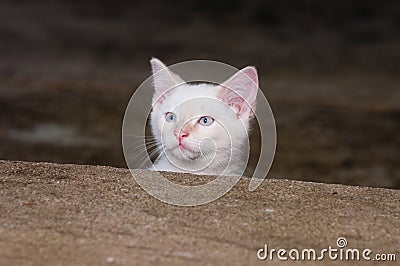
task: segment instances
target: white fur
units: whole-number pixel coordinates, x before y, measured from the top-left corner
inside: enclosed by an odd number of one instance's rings
[[[253,115],[258,87],[257,73],[254,67],[248,67],[240,71],[221,85],[214,85],[205,83],[195,84],[185,83],[179,76],[168,69],[160,60],[152,58],[151,62],[154,80],[154,86],[153,109],[151,113],[151,129],[160,149],[164,150],[156,160],[152,169],[162,171],[189,172],[197,174],[228,175],[241,175],[247,163],[246,156],[247,151],[242,149],[247,145],[249,125]],[[199,118],[204,116],[212,117],[216,120],[209,127],[199,124]],[[178,136],[182,129],[188,131],[189,135],[183,139],[181,148],[179,147]],[[166,122],[165,117],[166,112],[173,112],[176,116],[176,122]]]

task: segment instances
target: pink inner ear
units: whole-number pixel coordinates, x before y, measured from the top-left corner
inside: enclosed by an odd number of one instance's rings
[[[239,119],[241,114],[246,110],[246,105],[247,105],[245,101],[242,97],[237,97],[231,102],[230,106],[236,111],[236,118],[238,118]]]
[[[234,75],[223,84],[220,93],[219,98],[230,106],[234,109],[238,118],[255,104],[256,99],[258,90],[258,77],[256,69],[253,67],[246,67]],[[249,116],[253,115],[251,110]]]
[[[153,74],[158,72],[164,69],[162,66],[158,65],[153,65]]]
[[[226,103],[231,107],[233,108],[236,114],[237,118],[239,118],[249,107],[245,99],[235,91],[234,90],[224,86],[222,86],[221,91],[219,97],[222,101]]]
[[[256,69],[253,67],[247,67],[241,71],[245,74],[258,86],[258,75]]]
[[[153,74],[154,74],[166,68],[167,68],[164,63],[162,63],[159,59],[155,58],[152,58],[150,61],[152,68],[152,70]]]

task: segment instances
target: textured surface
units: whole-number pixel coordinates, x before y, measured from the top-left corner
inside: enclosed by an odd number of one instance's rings
[[[165,204],[146,194],[135,182],[128,170],[108,167],[0,161],[0,265],[54,265],[60,262],[64,265],[138,264],[142,265],[159,264],[190,264],[249,265],[257,263],[257,250],[267,244],[272,248],[314,248],[318,250],[329,246],[336,247],[337,237],[346,237],[349,248],[371,249],[376,253],[396,253],[399,258],[400,236],[400,191],[396,190],[268,179],[254,193],[247,190],[248,180],[242,179],[233,190],[220,199],[204,206],[192,207],[178,207]],[[169,178],[189,184],[195,183],[191,175],[169,174]],[[259,262],[264,265],[287,265],[276,260]],[[315,265],[340,263],[325,259],[324,263],[315,261]],[[151,176],[151,172],[137,170],[136,174]],[[367,262],[358,262],[363,266]],[[387,262],[389,266],[396,262]],[[210,177],[202,177],[203,181]]]

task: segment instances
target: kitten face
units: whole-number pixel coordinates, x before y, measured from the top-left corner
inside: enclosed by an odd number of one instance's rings
[[[153,110],[151,114],[151,126],[154,137],[163,146],[164,154],[173,165],[185,164],[186,170],[191,171],[197,170],[199,161],[201,169],[210,166],[216,157],[221,158],[232,153],[232,146],[239,146],[248,136],[249,123],[254,111],[251,107],[255,102],[258,86],[247,73],[239,72],[221,85],[216,85],[203,83],[194,85],[186,83],[177,75],[169,70],[163,63],[156,59],[152,59],[155,91],[153,101]],[[253,67],[249,72],[257,80],[257,75]],[[186,168],[192,164],[197,166],[191,169]],[[233,86],[236,90],[229,88]]]
[[[153,129],[156,139],[160,141],[168,152],[178,160],[196,160],[203,156],[204,157],[224,148],[228,148],[231,142],[229,133],[223,125],[235,123],[242,124],[232,115],[228,116],[229,112],[225,104],[216,99],[218,88],[215,86],[206,84],[194,85],[184,84],[172,90],[162,103],[154,108],[151,116]]]

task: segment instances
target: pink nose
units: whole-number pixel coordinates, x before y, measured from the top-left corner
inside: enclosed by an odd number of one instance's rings
[[[185,131],[181,131],[178,136],[179,145],[181,145],[181,143],[184,137],[185,138],[189,136],[189,133]]]

